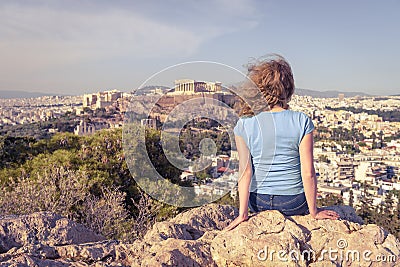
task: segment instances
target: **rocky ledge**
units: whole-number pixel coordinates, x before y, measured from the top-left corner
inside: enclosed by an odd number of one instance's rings
[[[156,223],[143,239],[130,244],[104,238],[80,225],[58,215],[44,212],[21,216],[0,216],[0,267],[7,266],[324,266],[400,266],[400,243],[396,238],[377,225],[362,225],[362,220],[357,216],[352,208],[347,206],[334,206],[329,208],[340,213],[341,220],[315,220],[308,216],[297,216],[287,217],[276,211],[267,211],[252,215],[247,221],[230,231],[222,230],[237,216],[237,209],[226,205],[210,204],[182,213],[170,220]]]

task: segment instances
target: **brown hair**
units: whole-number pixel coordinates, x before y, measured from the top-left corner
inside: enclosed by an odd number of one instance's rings
[[[248,65],[248,78],[259,91],[258,95],[263,96],[264,106],[271,108],[277,105],[285,109],[289,108],[288,102],[290,101],[295,89],[294,80],[291,68],[289,64],[282,56],[274,54],[266,59],[255,62]],[[241,111],[242,115],[254,115],[254,111],[247,102]]]

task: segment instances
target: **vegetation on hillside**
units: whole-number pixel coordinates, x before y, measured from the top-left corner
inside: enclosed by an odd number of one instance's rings
[[[0,214],[26,214],[38,211],[49,211],[61,214],[85,225],[109,238],[114,238],[132,240],[141,237],[156,220],[163,220],[174,215],[186,209],[163,204],[152,198],[141,190],[133,178],[142,174],[145,155],[136,155],[137,164],[129,171],[124,155],[121,129],[101,130],[90,136],[77,136],[71,133],[58,133],[49,139],[38,140],[28,137],[0,136]],[[174,183],[185,186],[190,186],[189,182],[181,182],[179,178],[181,171],[170,164],[163,153],[159,137],[159,132],[155,130],[149,130],[146,135],[146,149],[150,159],[158,171]],[[220,202],[234,204],[227,195]]]

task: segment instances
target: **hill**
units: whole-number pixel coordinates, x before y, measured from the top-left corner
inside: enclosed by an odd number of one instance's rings
[[[326,91],[322,91],[306,89],[296,88],[295,90],[295,94],[302,96],[310,96],[318,98],[337,98],[339,93],[343,93],[345,97],[364,96],[371,96],[371,95],[361,92],[345,92],[332,90]]]
[[[54,94],[39,92],[18,91],[14,90],[0,90],[0,98],[10,99],[13,98],[34,98],[42,96],[49,96],[54,95]],[[59,95],[61,94],[56,94]]]
[[[302,96],[309,96],[319,98],[337,98],[339,93],[343,93],[345,97],[364,96],[373,96],[371,95],[366,93],[360,92],[348,92],[333,90],[323,91],[299,88],[295,88],[295,94]],[[239,83],[232,84],[231,87],[236,88],[240,88],[245,85],[244,84],[243,82],[239,82]]]

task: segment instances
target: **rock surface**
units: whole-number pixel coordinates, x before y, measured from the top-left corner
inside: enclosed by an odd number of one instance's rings
[[[107,240],[80,225],[60,216],[50,213],[36,213],[29,215],[0,217],[0,267],[7,266],[325,266],[400,266],[400,243],[395,237],[376,225],[362,225],[362,221],[351,207],[343,206],[329,207],[341,214],[341,220],[315,220],[308,216],[295,216],[287,217],[276,211],[267,211],[251,215],[249,219],[230,231],[222,230],[237,216],[237,209],[226,205],[209,204],[180,214],[171,220],[155,223],[142,240],[138,240],[130,244],[112,240]]]

